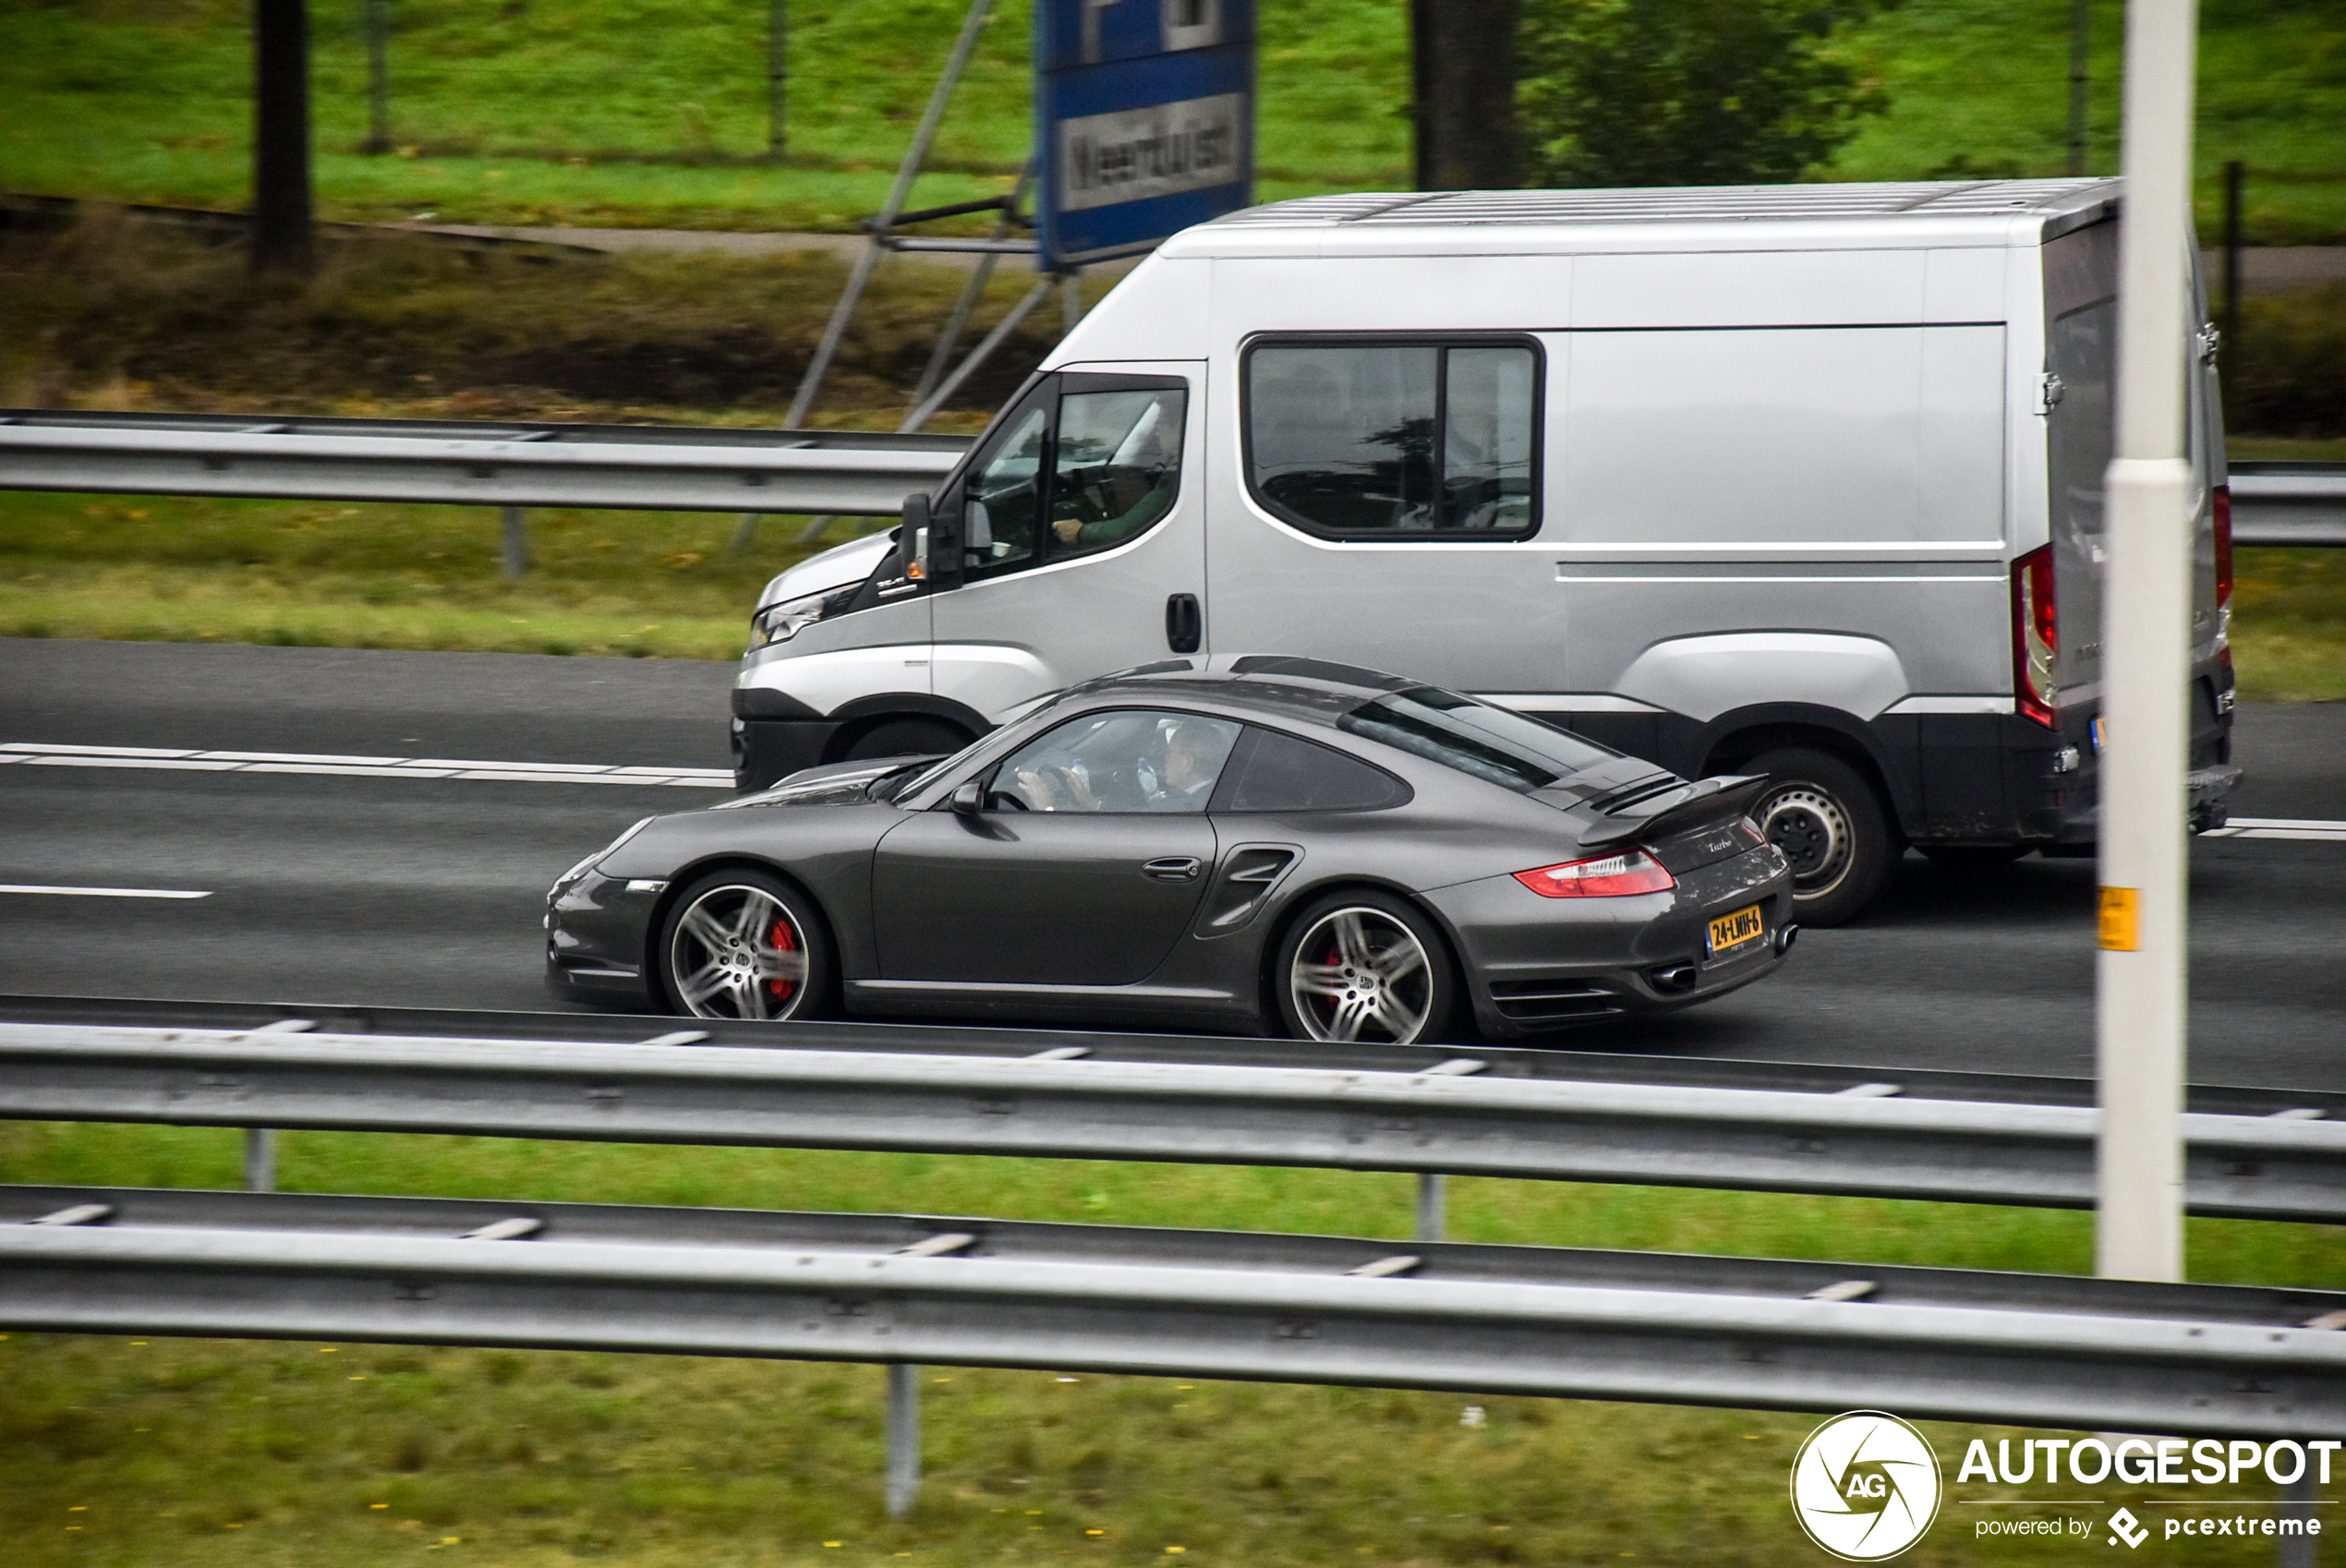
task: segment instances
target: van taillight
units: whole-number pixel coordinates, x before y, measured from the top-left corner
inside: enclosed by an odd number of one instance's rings
[[[2233,544],[2231,512],[2231,495],[2227,484],[2213,488],[2213,525],[2216,584],[2216,600],[2219,609],[2229,604],[2234,586]]]
[[[2050,728],[2058,724],[2054,708],[2058,689],[2058,625],[2052,547],[2047,546],[2027,553],[2013,563],[2012,589],[2015,702],[2018,713]]]

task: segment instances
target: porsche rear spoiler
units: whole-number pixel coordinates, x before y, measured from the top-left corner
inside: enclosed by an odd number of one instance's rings
[[[1718,776],[1699,780],[1687,785],[1683,792],[1674,791],[1653,797],[1660,809],[1642,814],[1633,811],[1607,814],[1581,834],[1580,840],[1584,847],[1596,848],[1634,840],[1654,841],[1716,824],[1724,824],[1745,814],[1770,780],[1764,776]]]

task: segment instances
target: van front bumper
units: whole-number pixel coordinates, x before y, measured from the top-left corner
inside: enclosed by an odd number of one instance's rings
[[[841,722],[824,718],[779,718],[734,717],[732,722],[732,749],[737,789],[744,793],[765,788],[802,769],[821,764],[831,741],[841,727]]]

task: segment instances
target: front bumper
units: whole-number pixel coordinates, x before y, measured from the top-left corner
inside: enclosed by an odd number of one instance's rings
[[[551,995],[563,1001],[636,1011],[661,1010],[647,974],[649,929],[666,883],[610,878],[591,870],[558,884],[548,896],[545,984]]]
[[[735,716],[732,721],[732,747],[737,790],[745,793],[764,789],[798,771],[822,764],[831,741],[842,726],[840,722],[823,718],[779,718]]]

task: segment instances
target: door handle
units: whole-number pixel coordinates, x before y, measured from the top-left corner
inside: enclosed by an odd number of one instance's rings
[[[1169,596],[1166,603],[1165,622],[1167,643],[1170,651],[1182,654],[1197,652],[1202,645],[1203,632],[1202,609],[1197,595],[1181,593]]]
[[[1200,861],[1195,857],[1176,856],[1158,858],[1144,863],[1142,868],[1143,874],[1156,880],[1171,882],[1184,882],[1193,880],[1198,876],[1202,868]]]

